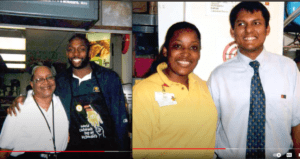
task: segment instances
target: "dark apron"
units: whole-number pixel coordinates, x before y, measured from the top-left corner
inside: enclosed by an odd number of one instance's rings
[[[96,78],[92,78],[91,83],[94,88],[94,92],[89,93],[82,95],[74,96],[72,92],[72,101],[70,111],[70,139],[67,150],[70,151],[96,151],[113,150],[117,150],[117,146],[115,138],[115,134],[113,121],[110,115],[110,112],[107,106],[99,84]],[[106,153],[97,152],[95,153],[72,153],[77,155],[74,156],[80,158],[80,154],[83,157],[104,156],[102,155]],[[96,83],[92,81],[97,81]],[[71,87],[71,88],[73,92],[73,88]]]
[[[59,158],[59,154],[42,153],[37,152],[25,152],[24,154],[14,157],[12,156],[10,156],[6,159],[55,159]]]

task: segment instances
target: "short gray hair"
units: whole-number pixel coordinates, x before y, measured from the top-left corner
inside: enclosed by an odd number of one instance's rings
[[[52,76],[56,76],[56,71],[54,67],[50,64],[51,65],[47,64],[43,64],[42,62],[38,62],[34,64],[32,68],[31,75],[31,82],[33,79],[35,70],[40,67],[44,66],[49,68],[52,74]]]

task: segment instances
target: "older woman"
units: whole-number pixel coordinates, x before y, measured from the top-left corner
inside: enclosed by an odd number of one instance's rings
[[[212,158],[214,151],[209,149],[215,147],[215,136],[217,121],[217,111],[205,82],[196,75],[192,73],[200,58],[200,52],[201,46],[199,30],[192,24],[185,22],[180,22],[171,26],[167,33],[165,42],[162,49],[162,53],[167,60],[157,66],[157,72],[149,77],[136,84],[133,89],[133,158]],[[189,150],[183,148],[204,148]]]
[[[21,107],[22,112],[16,116],[7,116],[0,135],[0,146],[1,150],[0,155],[1,159],[9,156],[20,158],[45,158],[56,157],[56,151],[63,151],[66,149],[68,141],[68,132],[69,124],[65,110],[58,96],[54,95],[53,93],[56,87],[54,73],[48,66],[37,66],[33,68],[31,81],[30,84],[34,91],[29,91],[28,95],[24,103],[25,107]],[[36,153],[30,153],[27,151],[41,151]]]

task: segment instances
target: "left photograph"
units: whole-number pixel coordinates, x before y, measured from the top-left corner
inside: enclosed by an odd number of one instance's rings
[[[132,1],[107,1],[97,0],[89,1],[67,0],[62,1],[52,0],[42,0],[40,1],[6,1],[0,2],[0,130],[0,158],[118,158],[132,158],[131,144],[132,132],[131,128],[132,118],[132,36]]]

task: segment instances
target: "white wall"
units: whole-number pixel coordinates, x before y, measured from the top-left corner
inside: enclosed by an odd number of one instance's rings
[[[169,27],[173,24],[179,21],[183,21],[184,19],[184,5],[183,7],[184,2],[158,2],[158,32],[159,46],[159,50],[160,50],[165,38],[166,33]]]
[[[122,54],[122,82],[125,83],[132,83],[132,34],[130,34],[130,41],[129,48],[126,54]]]
[[[226,45],[230,42],[234,40],[230,35],[229,12],[217,15],[207,13],[207,5],[211,2],[158,2],[158,21],[159,45],[161,46],[164,41],[167,29],[175,22],[186,20],[185,21],[193,23],[197,26],[201,33],[201,57],[196,68],[195,67],[194,73],[204,80],[207,80],[212,70],[219,65],[223,63],[223,51]],[[271,16],[270,23],[271,31],[265,42],[265,48],[269,51],[282,55],[283,45],[283,18],[284,2],[269,2],[269,4],[267,7],[269,11]]]
[[[130,34],[130,41],[129,48],[126,54],[122,54],[122,43],[123,35],[121,34],[112,34],[111,41],[114,45],[114,54],[112,62],[113,66],[113,70],[119,75],[121,79],[123,84],[128,83],[132,83],[132,36]]]

